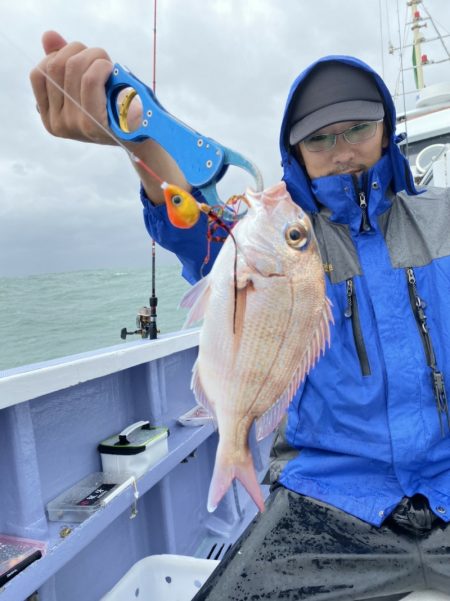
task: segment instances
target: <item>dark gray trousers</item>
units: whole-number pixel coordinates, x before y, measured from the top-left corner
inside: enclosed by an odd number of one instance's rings
[[[196,596],[193,601],[257,601],[276,600],[353,601],[357,600],[396,601],[412,591],[429,589],[450,593],[450,527],[432,513],[425,498],[418,495],[410,499],[406,497],[381,527],[375,527],[329,505],[279,487],[270,495],[265,513],[259,514],[228,553]]]

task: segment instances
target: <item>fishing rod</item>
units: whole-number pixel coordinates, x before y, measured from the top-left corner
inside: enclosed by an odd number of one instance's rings
[[[252,175],[256,183],[255,192],[263,191],[263,181],[259,169],[243,155],[197,132],[170,115],[158,101],[153,92],[121,65],[116,63],[106,85],[108,121],[109,128],[100,122],[39,65],[34,68],[65,97],[69,100],[101,130],[126,152],[130,160],[157,181],[163,190],[169,221],[177,228],[191,228],[199,219],[202,212],[207,216],[207,253],[204,263],[209,263],[211,241],[224,242],[232,226],[244,215],[239,209],[241,199],[248,205],[244,194],[235,195],[224,201],[219,197],[216,186],[231,165],[240,168]],[[174,157],[186,177],[189,184],[200,192],[207,203],[198,202],[189,192],[165,181],[126,146],[125,142],[142,141],[147,138],[152,138]],[[152,241],[152,294],[149,300],[150,307],[141,307],[137,315],[135,332],[129,332],[122,327],[121,336],[124,340],[128,335],[139,334],[144,338],[157,338],[156,310],[157,304],[155,274],[155,242]],[[142,104],[142,119],[136,130],[130,131],[128,120],[128,111],[135,96],[139,97]],[[34,63],[25,51],[0,30],[0,35],[12,46]],[[226,232],[224,236],[213,236],[218,227]],[[154,53],[153,87],[156,86]],[[146,129],[152,120],[151,136]],[[156,4],[154,14],[155,23],[154,30],[156,35]]]
[[[150,330],[149,334],[150,339],[156,339],[159,332],[157,328],[157,321],[156,323],[157,316],[156,309],[158,302],[156,295],[156,243],[153,237],[152,239],[152,294],[149,300],[150,308]],[[156,26],[157,10],[157,0],[154,0],[153,39],[153,81],[152,85],[153,93],[156,94],[156,40],[157,30]]]
[[[139,309],[136,318],[136,330],[133,332],[129,332],[126,327],[121,329],[121,339],[125,340],[128,335],[140,334],[142,338],[148,338],[152,340],[157,339],[157,336],[160,332],[157,326],[157,311],[158,299],[156,295],[156,242],[152,236],[151,253],[151,295],[149,299],[149,307],[145,306]],[[157,8],[157,0],[154,0],[153,7],[153,58],[152,81],[152,90],[155,95],[156,92],[156,62]]]

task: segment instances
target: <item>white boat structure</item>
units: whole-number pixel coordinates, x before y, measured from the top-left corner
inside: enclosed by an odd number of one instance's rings
[[[401,144],[409,160],[416,182],[424,185],[428,184],[438,187],[450,187],[450,80],[429,85],[425,85],[424,68],[439,63],[450,61],[450,54],[444,41],[449,35],[440,32],[431,15],[423,5],[422,0],[412,0],[406,3],[411,9],[411,20],[405,25],[411,27],[413,38],[411,43],[399,48],[390,47],[390,52],[413,49],[413,67],[403,68],[402,78],[406,71],[414,71],[416,103],[415,109],[399,111],[397,118],[397,132],[406,135],[406,141]],[[422,50],[422,44],[440,42],[444,56],[439,60],[430,59]],[[421,32],[430,25],[434,29],[433,37],[424,37]],[[422,4],[425,14],[421,10]]]
[[[0,601],[23,601],[28,598],[41,601],[99,601],[135,563],[147,556],[165,554],[212,560],[211,571],[255,515],[256,509],[239,485],[230,490],[214,514],[207,513],[206,503],[218,437],[211,422],[195,427],[181,426],[176,420],[196,404],[189,386],[192,366],[197,355],[198,330],[189,330],[149,342],[143,340],[0,373],[0,466],[2,477],[0,492],[0,533],[47,542],[46,553],[0,588]],[[102,471],[97,447],[100,441],[138,420],[149,420],[151,424],[169,427],[168,452],[143,475],[80,523],[70,521],[70,513],[60,521],[49,521],[46,509],[48,503],[88,475]],[[255,452],[256,466],[260,479],[265,476],[270,442],[268,438]],[[169,585],[163,601],[172,599]],[[196,577],[194,564],[192,582],[202,583]]]

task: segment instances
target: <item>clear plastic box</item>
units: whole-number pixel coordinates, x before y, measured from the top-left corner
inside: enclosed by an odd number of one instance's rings
[[[89,517],[110,500],[117,495],[120,491],[133,483],[134,479],[126,475],[120,476],[103,472],[97,472],[88,476],[47,504],[47,512],[50,521],[60,521],[80,523]]]
[[[132,600],[153,601],[190,601],[205,582],[220,561],[210,560],[184,556],[168,555],[155,555],[147,557],[137,562],[109,592],[100,601],[128,601]]]

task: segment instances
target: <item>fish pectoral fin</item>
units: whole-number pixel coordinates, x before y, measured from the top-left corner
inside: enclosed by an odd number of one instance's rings
[[[253,284],[253,279],[254,271],[247,263],[244,257],[240,253],[237,258],[236,271],[236,279],[234,279],[234,273],[229,283],[234,287],[235,283],[238,290],[245,289],[248,285]]]
[[[231,284],[233,288],[234,301],[233,324],[234,344],[239,345],[240,338],[244,325],[247,303],[248,293],[254,290],[253,272],[242,259],[238,264],[235,281],[233,280]]]
[[[214,408],[213,407],[204,390],[201,380],[198,367],[198,360],[196,360],[192,371],[191,388],[194,394],[196,400],[198,404],[205,408],[213,417],[216,425],[217,425],[217,421]]]
[[[238,347],[240,342],[241,336],[243,330],[245,319],[246,310],[247,302],[247,295],[248,289],[246,288],[236,290],[236,300],[235,307],[233,328],[234,338],[234,342]]]
[[[210,292],[209,278],[206,276],[200,280],[190,289],[187,292],[180,301],[179,307],[187,308],[190,309],[187,317],[183,325],[183,328],[187,327],[200,320],[203,319],[205,312],[209,302]]]

